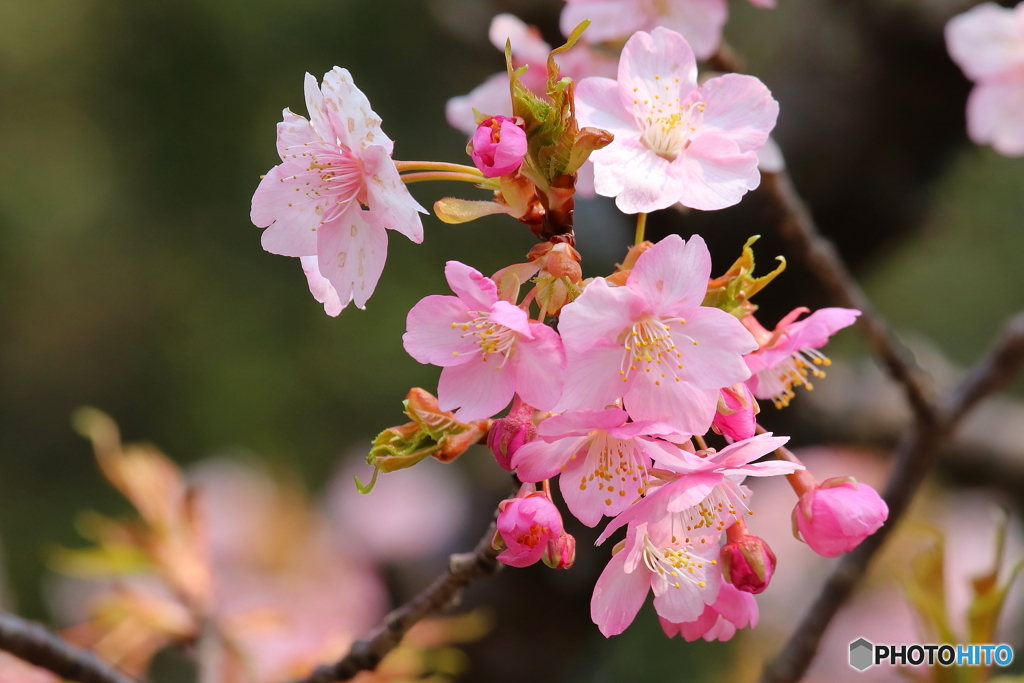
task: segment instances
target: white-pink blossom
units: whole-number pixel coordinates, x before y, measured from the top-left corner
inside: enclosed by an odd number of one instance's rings
[[[498,298],[497,284],[474,269],[456,261],[449,261],[444,273],[455,296],[430,295],[416,304],[407,316],[407,331],[403,337],[404,348],[416,361],[443,367],[437,391],[441,410],[458,410],[455,417],[464,422],[491,417],[507,406],[517,392],[527,404],[541,410],[551,410],[560,398],[565,379],[566,361],[559,335],[548,326],[531,320],[523,309]]]
[[[610,145],[590,155],[595,167],[595,187],[598,194],[616,198],[616,205],[625,213],[651,212],[678,203],[700,210],[720,209],[738,203],[743,195],[759,185],[758,154],[775,125],[779,106],[762,82],[751,76],[728,74],[713,78],[698,87],[696,61],[692,50],[680,33],[658,27],[650,33],[638,32],[627,41],[620,58],[617,80],[598,77],[583,79],[577,89],[577,115],[581,125],[609,130],[615,137]]]
[[[307,258],[303,265],[314,297],[323,302],[328,313],[334,316],[352,300],[361,309],[373,292],[385,263],[387,246],[386,229],[397,230],[418,244],[424,238],[419,213],[427,213],[409,194],[391,157],[393,143],[381,130],[379,117],[373,112],[365,95],[355,86],[348,71],[337,67],[326,74],[321,87],[312,76],[306,73],[305,94],[310,120],[285,110],[277,132],[277,147],[282,163],[270,170],[260,183],[252,199],[251,222],[263,228],[262,247],[273,254]]]
[[[968,134],[976,144],[990,144],[997,152],[1009,156],[1024,156],[1024,2],[1013,8],[1004,8],[993,2],[985,2],[951,19],[945,29],[947,47],[952,58],[975,84],[967,102],[967,118]]]
[[[741,356],[757,348],[755,340],[736,318],[717,308],[702,306],[711,269],[710,253],[699,235],[685,242],[677,235],[670,235],[639,256],[625,286],[613,287],[602,278],[593,279],[578,299],[563,308],[559,325],[569,361],[569,375],[559,410],[600,410],[621,398],[632,419],[662,421],[687,434],[704,434],[710,426],[717,407],[720,389],[746,380],[750,374]]]

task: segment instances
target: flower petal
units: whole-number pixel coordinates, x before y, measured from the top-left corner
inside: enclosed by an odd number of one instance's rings
[[[542,411],[552,410],[560,400],[567,376],[567,365],[565,353],[559,335],[548,326],[538,323],[530,323],[533,339],[521,337],[517,340],[511,361],[514,365],[516,376],[516,391],[528,404]],[[500,304],[515,308],[505,302],[497,302],[495,309]]]
[[[321,223],[322,208],[329,202],[315,193],[306,191],[308,182],[320,183],[319,175],[305,170],[296,163],[284,163],[271,169],[261,181],[252,199],[251,219],[254,225],[266,228],[261,237],[263,248],[270,253],[288,256],[311,256],[317,253],[317,230]]]
[[[717,408],[718,390],[700,387],[688,381],[677,381],[671,376],[661,377],[655,372],[634,371],[630,374],[624,399],[624,406],[634,420],[651,420],[664,422],[687,434],[703,434],[709,429]]]
[[[592,21],[583,35],[583,40],[595,44],[628,37],[637,31],[646,28],[649,22],[649,15],[634,5],[634,0],[595,0],[574,2],[570,0],[563,9],[560,19],[560,27],[563,35],[568,36],[581,23],[586,20]]]
[[[388,156],[393,152],[393,142],[380,130],[381,119],[372,109],[368,100],[364,93],[356,87],[348,70],[336,66],[323,77],[322,88],[325,108],[338,140],[353,150],[361,150],[372,145],[383,147]]]
[[[638,258],[625,287],[640,295],[647,302],[647,310],[656,316],[672,314],[682,308],[699,307],[705,296],[712,266],[710,254],[703,238],[695,235],[685,242],[679,235],[673,234],[666,237],[645,252]]]
[[[715,403],[717,407],[717,390],[744,381],[750,377],[750,371],[742,356],[757,349],[757,344],[750,332],[733,316],[719,309],[710,307],[700,307],[687,311],[684,323],[678,326],[682,332],[673,332],[673,340],[677,335],[681,338],[676,343],[682,354],[682,363],[684,367],[680,373],[681,377],[697,386],[716,389]]]
[[[499,352],[494,354],[478,354],[465,364],[447,367],[442,371],[438,385],[438,396],[440,408],[449,412],[458,407],[455,416],[460,422],[468,422],[492,417],[506,407],[512,399],[515,392],[515,380],[513,368]]]
[[[471,335],[463,328],[472,317],[463,301],[454,296],[432,295],[419,301],[409,312],[406,323],[407,330],[403,337],[404,348],[417,362],[445,367],[468,363],[479,351],[476,335]]]
[[[725,0],[673,0],[667,3],[667,12],[658,23],[662,26],[680,33],[687,41],[696,57],[703,60],[712,56],[717,50],[721,41],[723,28],[728,18],[728,8]]]
[[[632,622],[645,601],[650,588],[650,572],[644,570],[628,573],[624,572],[625,551],[620,551],[609,562],[596,583],[591,603],[591,618],[604,636],[608,637],[622,633]]]
[[[356,207],[350,207],[330,224],[321,225],[317,232],[317,246],[318,264],[321,274],[329,280],[335,289],[343,307],[353,300],[358,308],[363,308],[373,292],[381,274],[386,260],[387,244],[386,230],[374,221],[372,216]]]
[[[967,110],[968,133],[972,141],[978,144],[990,144],[999,154],[1016,157],[1024,155],[1024,93],[1024,82],[1013,81],[1009,82],[981,83],[973,89],[968,99]]]
[[[573,351],[584,352],[599,345],[614,344],[620,349],[624,349],[617,338],[632,325],[644,310],[644,301],[628,287],[612,287],[601,277],[593,279],[577,299],[563,308],[559,320],[559,330],[566,348]]]
[[[558,475],[569,460],[587,441],[587,436],[557,439],[551,442],[541,439],[537,439],[522,446],[513,456],[511,464],[521,481],[530,483],[542,481]]]
[[[337,292],[328,280],[320,274],[316,256],[300,256],[300,261],[303,271],[306,276],[309,289],[315,300],[323,304],[326,314],[333,317],[338,316],[343,308]]]
[[[589,77],[579,82],[576,91],[576,113],[580,126],[591,126],[609,131],[617,138],[637,133],[638,127],[632,114],[623,105],[618,84],[615,80],[599,77]]]
[[[1024,64],[1024,33],[1022,29],[1022,10],[1001,7],[992,2],[985,2],[951,19],[945,27],[945,37],[950,55],[970,80],[992,79]]]
[[[630,135],[617,136],[607,147],[593,152],[590,158],[594,162],[595,188],[598,195],[616,198],[616,205],[620,211],[629,214],[648,213],[669,207],[678,202],[685,192],[682,182],[688,179],[672,171],[672,163],[654,153],[645,146],[638,132]]]
[[[582,436],[594,430],[609,430],[624,424],[629,419],[626,411],[616,408],[611,408],[604,410],[582,410],[566,412],[549,418],[541,422],[538,427],[538,434],[543,437]]]
[[[679,33],[659,26],[649,34],[641,31],[634,34],[627,42],[622,51],[619,64],[618,79],[623,105],[629,108],[638,121],[657,118],[663,103],[678,103],[697,88],[697,66],[693,51],[688,43]]]
[[[674,183],[683,188],[677,200],[686,207],[702,210],[716,210],[737,204],[746,192],[757,188],[760,182],[756,152],[741,152],[735,142],[731,139],[710,132],[692,138],[689,145],[672,163],[670,170]]]
[[[779,111],[779,106],[766,86],[756,77],[737,74],[728,74],[707,80],[692,96],[695,101],[703,101],[706,105],[704,115],[694,139],[706,133],[713,133],[733,140],[741,152],[757,151],[767,143],[769,134],[775,126]]]
[[[450,288],[463,302],[471,311],[488,312],[493,304],[498,301],[497,287],[495,283],[475,269],[458,261],[448,261],[445,266],[445,276]]]
[[[423,242],[423,227],[418,213],[428,213],[411,195],[402,180],[394,163],[385,147],[378,145],[370,145],[362,153],[361,157],[363,165],[369,208],[386,228],[398,231],[417,244]]]
[[[560,412],[575,410],[600,410],[615,402],[622,394],[625,388],[619,373],[624,350],[621,345],[601,344],[581,353],[566,349],[567,365],[567,377],[561,400],[554,410]]]

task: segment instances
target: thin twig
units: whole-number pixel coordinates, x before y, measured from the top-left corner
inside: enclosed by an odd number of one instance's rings
[[[9,653],[31,664],[54,673],[63,679],[85,683],[134,683],[136,682],[101,660],[92,653],[75,647],[41,625],[9,613],[0,612],[0,649]]]
[[[350,680],[362,671],[374,670],[385,656],[398,646],[404,636],[417,622],[450,606],[457,601],[463,589],[475,579],[492,575],[502,566],[496,559],[498,552],[492,548],[492,540],[497,526],[492,522],[486,533],[480,539],[473,552],[451,556],[448,570],[436,579],[431,585],[408,602],[390,613],[376,629],[365,639],[355,643],[348,655],[334,664],[319,667],[308,677],[296,683],[331,683]]]

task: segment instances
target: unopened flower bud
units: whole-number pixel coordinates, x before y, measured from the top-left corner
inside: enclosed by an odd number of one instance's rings
[[[882,526],[888,515],[888,506],[873,488],[850,477],[830,478],[820,484],[801,493],[799,500],[792,513],[794,535],[805,542],[817,553],[825,557],[834,557],[854,549],[867,537]]]
[[[485,120],[478,126],[470,144],[470,153],[477,168],[487,177],[500,177],[516,171],[522,163],[527,150],[527,140],[525,131],[515,120],[504,116],[496,116]]]
[[[714,430],[737,441],[741,441],[752,437],[756,430],[756,416],[759,412],[759,405],[744,382],[721,389],[716,413],[712,425]]]
[[[576,554],[576,542],[573,536],[564,532],[556,538],[550,539],[547,547],[542,559],[546,565],[554,569],[568,569],[574,563]]]
[[[560,562],[562,552],[566,550],[565,541],[559,541],[565,535],[559,510],[543,492],[529,492],[533,485],[525,485],[518,497],[503,501],[499,505],[499,512],[496,524],[500,543],[495,543],[495,547],[504,546],[504,550],[497,556],[498,560],[507,565],[518,567],[527,567],[542,559]],[[569,560],[570,565],[575,549],[573,540]]]
[[[755,594],[760,593],[768,587],[776,565],[776,556],[764,540],[749,533],[741,522],[736,522],[729,529],[727,533],[729,541],[721,549],[722,570],[724,578],[736,588],[745,592]]]
[[[537,431],[533,421],[534,409],[523,401],[516,395],[508,415],[493,422],[487,438],[487,445],[494,455],[499,465],[508,471],[513,471],[511,464],[512,457],[522,446],[536,438]]]

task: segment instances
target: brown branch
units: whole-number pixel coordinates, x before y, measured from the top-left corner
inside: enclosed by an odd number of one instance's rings
[[[479,541],[473,552],[451,556],[448,570],[410,601],[390,613],[376,629],[365,639],[355,643],[347,656],[332,665],[320,666],[308,677],[296,683],[328,683],[351,680],[361,671],[374,670],[385,656],[398,646],[404,636],[417,622],[442,610],[456,602],[464,588],[475,579],[492,575],[502,566],[496,559],[498,552],[492,548],[491,543],[497,526],[492,522],[487,531]]]
[[[907,509],[917,490],[932,466],[943,443],[955,430],[964,417],[984,398],[1008,386],[1024,364],[1024,313],[1019,313],[1006,324],[996,344],[963,381],[946,396],[936,410],[934,422],[928,425],[918,420],[906,433],[897,450],[897,462],[883,496],[889,508],[888,522],[874,534],[866,538],[856,550],[845,556],[828,580],[806,615],[782,651],[766,670],[762,683],[794,683],[801,678],[815,656],[822,636],[830,621],[852,593],[858,581],[864,574],[874,554],[883,544]]]
[[[76,648],[40,624],[22,618],[9,613],[0,612],[0,649],[9,653],[31,664],[54,673],[61,678],[82,683],[136,683],[132,680],[90,652]]]

